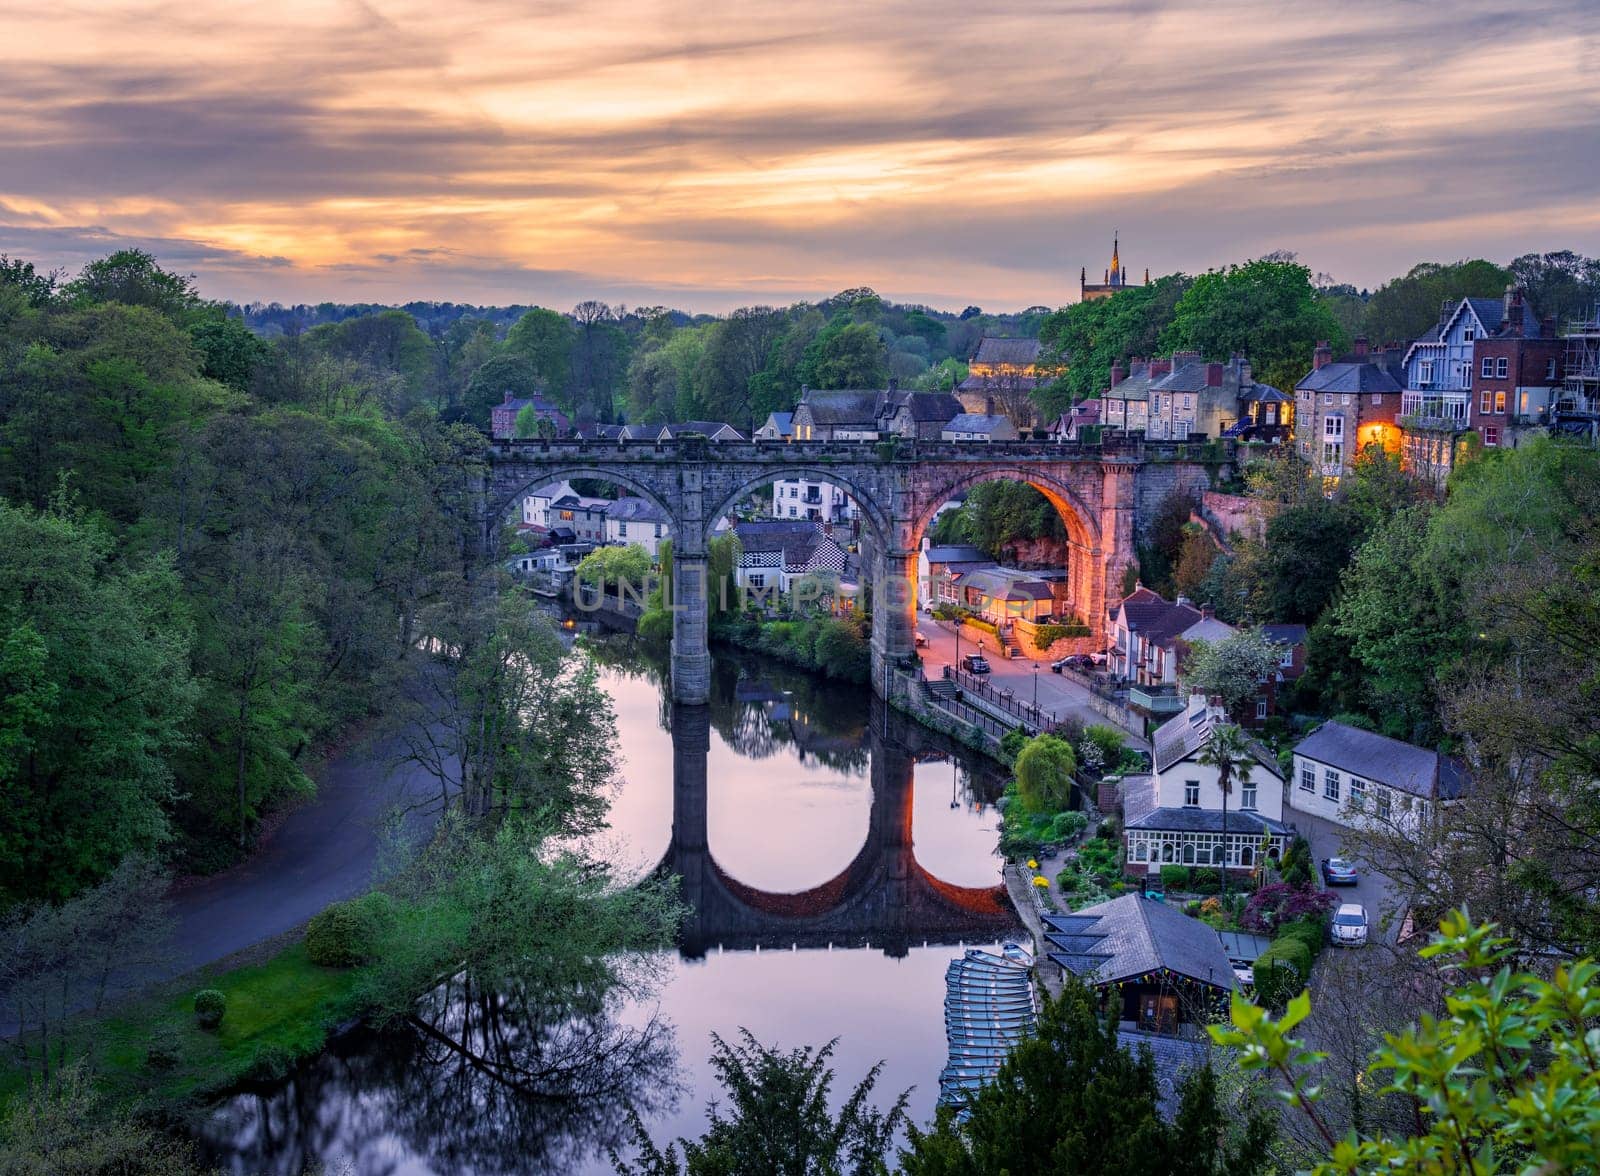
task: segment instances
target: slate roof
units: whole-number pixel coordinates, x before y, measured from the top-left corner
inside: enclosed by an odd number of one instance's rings
[[[1036,364],[1041,350],[1041,344],[1038,339],[1009,337],[997,337],[983,336],[970,362],[974,363],[1019,366],[1028,366]]]
[[[733,439],[744,440],[743,434],[727,423],[714,421],[687,421],[662,425],[659,435],[664,439],[670,439],[685,433],[699,433],[709,437],[714,437],[719,433],[731,432],[734,437],[724,439]]]
[[[770,519],[737,522],[734,529],[744,552],[779,550],[796,535],[814,535],[820,533],[819,523],[809,520]]]
[[[792,420],[793,412],[771,412],[764,427],[769,424],[780,437],[791,437],[793,432]]]
[[[1158,773],[1198,752],[1207,740],[1215,718],[1209,708],[1205,710],[1187,710],[1174,716],[1159,727],[1153,736],[1154,766]],[[1254,739],[1249,739],[1248,745],[1252,755],[1258,764],[1270,771],[1274,779],[1281,779],[1275,757]]]
[[[1172,372],[1154,381],[1151,386],[1162,391],[1189,392],[1198,392],[1209,386],[1208,381],[1208,363],[1191,360],[1180,365]]]
[[[948,421],[962,413],[962,405],[959,398],[948,392],[896,391],[887,394],[883,410],[888,416],[904,407],[913,421],[928,423],[940,423]]]
[[[1268,624],[1261,626],[1263,634],[1270,640],[1280,644],[1291,645],[1303,644],[1307,638],[1307,626],[1300,624]]]
[[[801,405],[808,409],[813,421],[820,425],[851,425],[876,428],[877,422],[880,392],[873,390],[808,390],[802,395]]]
[[[1048,584],[1008,569],[996,567],[981,567],[970,570],[963,578],[963,585],[976,585],[985,591],[990,597],[1008,600],[1043,600],[1053,599],[1053,593]]]
[[[1240,389],[1238,400],[1245,402],[1263,402],[1288,403],[1292,398],[1280,390],[1273,386],[1262,383],[1252,383]]]
[[[1136,631],[1165,613],[1170,603],[1153,590],[1141,586],[1113,606],[1113,613],[1119,608],[1123,611],[1126,623],[1129,628]]]
[[[1068,914],[1044,913],[1045,939],[1055,950],[1047,952],[1050,958],[1068,970],[1101,986],[1163,968],[1217,988],[1232,989],[1238,987],[1218,933],[1205,923],[1164,904],[1145,899],[1141,894],[1129,894]]]
[[[944,427],[945,431],[986,434],[1002,430],[1009,424],[1009,419],[1002,415],[959,413],[947,421]]]
[[[1314,369],[1297,383],[1296,390],[1318,393],[1398,393],[1401,389],[1401,383],[1386,367],[1371,361],[1330,362],[1319,369]]]
[[[1124,828],[1182,832],[1219,833],[1225,831],[1222,810],[1193,807],[1157,807],[1135,818],[1126,818]],[[1230,807],[1225,820],[1228,833],[1253,833],[1258,835],[1269,832],[1282,835],[1287,833],[1287,828],[1282,822],[1261,816],[1258,812]]]
[[[613,502],[606,508],[605,515],[610,520],[634,522],[669,522],[669,517],[664,511],[649,499],[643,497],[635,496],[620,499]]]
[[[1440,770],[1440,757],[1437,753],[1391,738],[1334,721],[1327,721],[1294,747],[1295,753],[1361,778],[1383,784],[1420,797],[1433,797]],[[1448,770],[1451,776],[1451,786],[1458,794],[1464,779],[1458,766],[1453,764]]]
[[[978,548],[968,545],[945,545],[941,546],[931,546],[924,551],[929,564],[984,564],[994,562]]]
[[[1209,1065],[1209,1045],[1199,1040],[1120,1029],[1117,1035],[1118,1045],[1137,1057],[1143,1052],[1148,1052],[1156,1073],[1158,1111],[1163,1118],[1170,1121],[1175,1117],[1181,1104],[1182,1086],[1190,1071]]]

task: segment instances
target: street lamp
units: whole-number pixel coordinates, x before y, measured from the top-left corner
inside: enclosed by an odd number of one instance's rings
[[[1038,715],[1038,700],[1039,664],[1036,658],[1033,663],[1033,708],[1036,719]]]

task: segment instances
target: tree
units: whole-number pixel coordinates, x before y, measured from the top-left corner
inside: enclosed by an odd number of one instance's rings
[[[1214,722],[1198,758],[1198,763],[1216,770],[1222,799],[1221,828],[1224,846],[1227,840],[1227,804],[1234,783],[1244,785],[1249,783],[1256,760],[1250,740],[1239,726],[1228,723]],[[1220,870],[1224,900],[1228,890],[1228,870],[1225,864]]]
[[[1042,345],[1039,366],[1047,376],[1035,397],[1044,418],[1051,420],[1081,400],[1099,395],[1108,386],[1111,364],[1118,361],[1126,368],[1133,356],[1152,356],[1159,350],[1161,334],[1169,327],[1176,306],[1191,282],[1185,275],[1167,275],[1146,286],[1130,286],[1112,298],[1076,303],[1055,312],[1042,321],[1039,334]]]
[[[1019,797],[1030,812],[1044,814],[1053,813],[1065,808],[1070,798],[1073,774],[1076,769],[1076,759],[1070,742],[1050,734],[1040,734],[1031,739],[1017,756],[1014,768],[1017,780]]]
[[[806,348],[799,369],[800,380],[813,388],[841,388],[870,389],[882,387],[888,379],[887,352],[875,326],[864,322],[852,322],[842,316],[832,320]]]
[[[962,1124],[944,1107],[927,1132],[913,1127],[901,1156],[903,1176],[987,1176],[994,1173],[1059,1173],[1065,1176],[1116,1173],[1133,1176],[1245,1176],[1265,1170],[1274,1129],[1272,1116],[1254,1102],[1221,1107],[1211,1069],[1203,1065],[1184,1077],[1178,1108],[1170,1124],[1160,1116],[1155,1066],[1148,1051],[1123,1048],[1118,1039],[1115,1013],[1101,1013],[1095,992],[1070,976],[1061,995],[1045,1002],[1035,1035],[1015,1045],[994,1079],[969,1104],[970,1117]]]
[[[883,1063],[873,1066],[835,1113],[829,1098],[834,1074],[829,1063],[838,1039],[819,1048],[801,1047],[786,1053],[762,1044],[746,1030],[740,1029],[741,1043],[730,1044],[713,1032],[711,1066],[728,1098],[728,1114],[714,1101],[708,1107],[709,1127],[700,1141],[681,1139],[661,1150],[651,1140],[636,1115],[633,1128],[640,1155],[634,1166],[612,1156],[621,1176],[738,1176],[760,1173],[775,1176],[888,1176],[886,1156],[906,1121],[907,1091],[884,1113],[869,1102]]]
[[[571,387],[572,355],[577,333],[567,317],[553,310],[534,308],[522,316],[508,331],[505,342],[507,352],[519,357],[529,364],[538,385],[570,411],[573,407]]]
[[[1443,1017],[1423,1016],[1417,1026],[1393,1035],[1373,1054],[1367,1071],[1414,1108],[1410,1134],[1381,1135],[1357,1128],[1339,1138],[1322,1112],[1323,1087],[1308,1082],[1307,1070],[1324,1057],[1289,1034],[1311,1014],[1309,992],[1295,998],[1279,1021],[1235,993],[1229,1026],[1210,1027],[1216,1042],[1241,1051],[1244,1068],[1275,1075],[1285,1087],[1286,1101],[1306,1118],[1322,1141],[1325,1156],[1314,1176],[1363,1176],[1394,1172],[1437,1173],[1441,1176],[1485,1176],[1505,1172],[1581,1173],[1592,1169],[1600,1126],[1600,1063],[1591,1026],[1600,1012],[1600,968],[1589,959],[1555,966],[1546,977],[1515,969],[1511,942],[1492,924],[1473,924],[1462,911],[1444,917],[1439,938],[1420,952],[1456,984]]]
[[[1508,267],[1513,278],[1524,291],[1537,314],[1555,319],[1558,329],[1573,321],[1592,316],[1600,299],[1600,259],[1585,257],[1569,250],[1527,254],[1514,259]]]
[[[222,307],[213,305],[195,316],[189,327],[189,333],[201,357],[201,373],[237,392],[248,392],[257,367],[265,360],[268,350],[266,344],[247,327],[242,319],[226,314]]]
[[[734,310],[727,319],[711,328],[701,360],[703,375],[699,382],[704,408],[708,419],[727,421],[744,428],[754,422],[753,394],[755,377],[767,367],[771,353],[787,326],[785,315],[769,307],[751,307]]]
[[[193,277],[170,273],[162,269],[151,254],[139,249],[126,249],[90,263],[62,290],[66,298],[79,305],[110,303],[147,307],[178,323],[199,304]]]
[[[0,907],[20,899],[63,898],[109,874],[127,853],[156,850],[169,834],[167,810],[173,795],[172,760],[184,745],[196,691],[187,665],[193,628],[169,560],[119,560],[110,534],[61,505],[40,514],[0,502],[0,790],[5,796],[6,819],[0,823]]]
[[[1512,277],[1511,273],[1490,262],[1479,259],[1445,264],[1433,262],[1418,263],[1406,274],[1379,287],[1368,301],[1364,318],[1365,334],[1374,341],[1403,343],[1420,337],[1439,321],[1442,306],[1454,307],[1464,297],[1500,298]]]
[[[1239,352],[1249,357],[1260,380],[1281,389],[1292,389],[1311,367],[1314,350],[1319,341],[1328,340],[1341,352],[1349,342],[1339,323],[1313,287],[1309,269],[1290,260],[1262,259],[1197,276],[1178,302],[1171,323],[1161,336],[1164,349],[1190,348],[1219,361]]]
[[[1271,639],[1259,628],[1248,628],[1215,642],[1195,639],[1182,666],[1182,676],[1187,687],[1192,691],[1220,699],[1228,714],[1237,719],[1263,689],[1263,683],[1275,675],[1281,662],[1284,647]]]
[[[464,391],[462,407],[464,418],[483,429],[489,426],[492,408],[504,402],[507,395],[516,398],[530,398],[543,390],[535,365],[524,355],[512,351],[487,358],[472,374]]]
[[[652,558],[643,546],[632,544],[624,546],[607,546],[592,551],[581,560],[576,571],[579,582],[598,589],[602,595],[609,593],[620,597],[625,591],[637,594],[641,598],[647,594],[654,578]]]
[[[582,653],[566,649],[551,619],[526,595],[513,590],[481,599],[474,584],[466,584],[426,612],[421,628],[430,635],[431,668],[409,680],[409,705],[399,715],[406,756],[438,781],[440,809],[456,808],[473,820],[516,809],[545,814],[556,830],[570,835],[591,832],[603,821],[606,791],[614,784],[616,761],[613,710],[598,685],[595,667]]]

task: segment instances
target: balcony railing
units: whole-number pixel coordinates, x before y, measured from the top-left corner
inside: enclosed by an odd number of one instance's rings
[[[1184,709],[1184,700],[1173,686],[1134,685],[1129,688],[1129,705],[1143,709],[1154,716],[1174,714]]]

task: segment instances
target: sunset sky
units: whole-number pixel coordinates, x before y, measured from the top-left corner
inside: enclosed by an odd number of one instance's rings
[[[1115,227],[1130,275],[1205,268],[1283,248],[1337,279],[1372,285],[1418,261],[1568,248],[1600,254],[1600,3],[1590,0],[1459,3],[1392,0],[966,3],[724,3],[719,0],[208,2],[15,0],[0,7],[0,251],[68,269],[126,244],[148,247],[167,265],[196,273],[207,296],[285,301],[441,299],[568,306],[583,297],[716,311],[755,301],[792,301],[864,283],[895,299],[1002,309],[1074,300],[1080,266],[1103,270]]]

